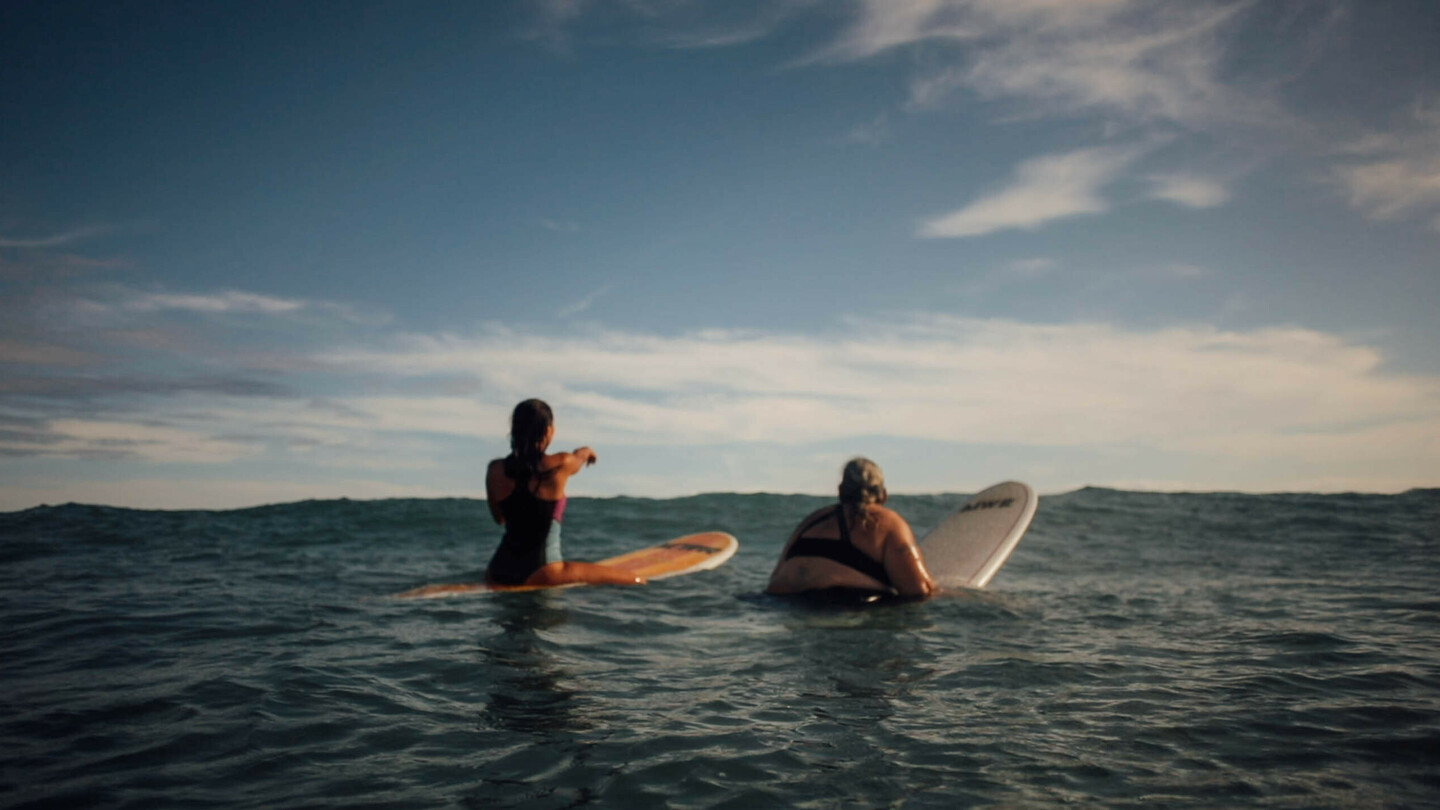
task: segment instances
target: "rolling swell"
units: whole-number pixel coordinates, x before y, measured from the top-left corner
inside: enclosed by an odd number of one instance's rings
[[[676,500],[576,499],[567,513],[567,555],[593,559],[698,529],[721,529],[741,538],[741,552],[723,569],[635,590],[595,588],[409,603],[382,597],[417,584],[477,577],[495,540],[482,501],[308,502],[225,512],[153,512],[73,505],[0,514],[0,807],[708,807],[771,806],[822,807],[1021,805],[1258,807],[1433,805],[1440,748],[1440,602],[1440,491],[1374,496],[1148,494],[1092,488],[1043,499],[1032,530],[988,590],[867,609],[820,608],[759,595],[782,537],[821,499],[770,495],[708,495]],[[961,496],[896,497],[893,504],[922,532],[960,504]]]

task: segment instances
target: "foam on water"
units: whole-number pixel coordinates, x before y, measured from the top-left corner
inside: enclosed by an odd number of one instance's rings
[[[719,495],[674,500],[576,499],[567,513],[567,557],[596,559],[695,530],[726,530],[741,539],[741,552],[724,568],[639,589],[591,588],[418,602],[387,601],[382,595],[429,582],[479,576],[496,538],[481,501],[309,502],[230,512],[146,512],[71,505],[0,515],[0,807],[578,807],[923,807],[1049,805],[1254,807],[1432,805],[1440,793],[1440,491],[1384,496],[1167,495],[1085,490],[1044,499],[1030,532],[988,590],[867,609],[823,609],[759,595],[784,535],[820,498]],[[964,500],[961,496],[896,497],[893,504],[921,533]]]

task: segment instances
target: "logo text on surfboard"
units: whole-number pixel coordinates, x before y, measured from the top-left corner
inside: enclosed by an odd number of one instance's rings
[[[664,544],[665,548],[701,552],[709,554],[717,553],[720,549],[698,544],[672,542]]]
[[[1010,506],[1014,503],[1015,498],[1006,498],[1002,499],[991,499],[976,501],[965,505],[960,511],[966,512],[983,509],[1000,508],[1006,508]]]

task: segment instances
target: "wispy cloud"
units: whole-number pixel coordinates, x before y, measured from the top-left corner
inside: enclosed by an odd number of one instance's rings
[[[1196,459],[1246,459],[1303,467],[1312,478],[1348,476],[1350,458],[1375,459],[1413,481],[1440,452],[1440,378],[1389,373],[1376,349],[1341,336],[1295,327],[1230,332],[1201,326],[1131,331],[1096,323],[1040,324],[916,314],[875,322],[853,318],[830,334],[716,330],[672,336],[596,328],[547,335],[495,325],[475,334],[355,335],[336,345],[333,329],[291,332],[290,363],[316,369],[304,376],[253,375],[231,355],[204,348],[230,334],[224,318],[204,324],[222,331],[194,343],[165,376],[145,375],[149,354],[97,376],[92,368],[55,363],[6,379],[0,394],[0,456],[57,458],[100,464],[262,465],[277,471],[311,470],[317,480],[391,479],[397,487],[417,485],[422,474],[435,490],[474,467],[473,452],[502,447],[507,413],[518,399],[540,395],[557,407],[566,437],[599,444],[631,460],[684,451],[688,467],[646,485],[641,462],[605,486],[656,486],[639,494],[665,494],[720,486],[795,489],[797,465],[758,472],[743,467],[777,448],[818,448],[859,441],[948,442],[962,445],[1027,447],[1040,454],[1091,454],[1118,447]],[[1020,272],[1046,272],[1054,265],[1042,257],[1016,264]],[[262,307],[256,317],[288,318],[284,308]]]
[[[54,419],[47,422],[42,430],[30,431],[6,431],[0,441],[0,452],[6,455],[39,456],[74,459],[113,460],[135,459],[158,463],[220,464],[259,454],[260,447],[218,438],[207,432],[144,424],[136,421],[111,421],[91,419]]]
[[[562,52],[569,49],[569,41],[567,31],[568,26],[581,17],[587,9],[595,4],[589,0],[530,0],[529,5],[534,11],[535,19],[527,32],[527,36],[547,43],[552,47]]]
[[[1346,193],[1352,207],[1375,219],[1393,219],[1414,215],[1433,217],[1436,229],[1440,231],[1440,106],[1416,106],[1404,126],[1392,132],[1373,134],[1348,146],[1349,159],[1334,169],[1334,178]]]
[[[773,35],[806,11],[822,32],[839,19],[838,33],[794,64],[815,65],[867,60],[896,50],[925,48],[910,87],[909,108],[932,108],[960,90],[1019,105],[1029,114],[1102,115],[1130,124],[1162,124],[1209,131],[1230,126],[1272,126],[1289,120],[1271,92],[1288,78],[1280,70],[1269,76],[1258,62],[1246,73],[1228,59],[1239,26],[1258,17],[1259,0],[1198,0],[1184,4],[1145,0],[858,0],[837,6],[806,0],[774,0],[764,3],[541,0],[535,4],[541,39],[566,39],[582,22],[603,13],[627,21],[640,39],[675,47],[708,47],[739,44]],[[1285,14],[1284,37],[1272,37],[1272,49],[1313,49],[1301,33],[1307,27],[1324,30],[1334,21],[1333,3],[1316,2],[1312,8]]]
[[[217,374],[189,374],[182,376],[167,376],[112,372],[105,374],[88,373],[81,375],[48,374],[44,375],[8,375],[0,381],[0,396],[13,395],[35,398],[96,401],[108,397],[149,396],[165,398],[197,393],[230,397],[285,397],[290,395],[291,389],[277,383],[260,380],[239,373]]]
[[[872,120],[854,125],[840,141],[844,142],[874,146],[887,142],[891,137],[891,123],[889,113],[881,112]]]
[[[1008,272],[1012,275],[1024,278],[1034,278],[1044,276],[1059,267],[1059,261],[1049,257],[1034,257],[1014,260],[1007,265]]]
[[[1257,84],[1243,85],[1224,75],[1231,30],[1253,4],[1250,0],[1220,3],[1166,4],[1112,0],[1069,2],[1065,0],[921,0],[899,3],[879,1],[865,3],[853,27],[824,55],[828,59],[862,59],[888,50],[936,40],[954,43],[953,49],[932,51],[911,83],[906,108],[918,112],[947,104],[958,91],[1005,104],[1021,116],[1053,116],[1102,120],[1110,130],[1139,131],[1151,138],[1168,137],[1177,131],[1217,133],[1279,126],[1290,118]],[[1027,161],[1013,189],[923,225],[922,236],[973,236],[1013,227],[1032,228],[1056,218],[1103,212],[1108,207],[1098,194],[1099,186],[1116,179],[1131,161],[1096,162],[1094,156],[1073,175],[1054,165],[1060,181],[1048,195],[1040,185],[1021,185],[1051,165]],[[1213,177],[1177,172],[1152,175],[1152,197],[1192,208],[1213,208],[1229,200],[1227,185]]]
[[[574,30],[602,8],[646,31],[666,31],[673,43],[732,44],[774,34],[803,13],[822,32],[839,22],[834,34],[789,65],[819,66],[874,60],[903,50],[913,68],[900,109],[919,113],[962,101],[986,100],[998,120],[1049,118],[1088,122],[1113,139],[1117,134],[1146,139],[1192,136],[1203,139],[1212,163],[1230,164],[1220,175],[1178,171],[1153,173],[1149,197],[1200,210],[1228,203],[1234,182],[1267,154],[1328,149],[1325,127],[1303,122],[1284,103],[1284,89],[1316,61],[1345,17],[1343,0],[1288,5],[1282,13],[1260,0],[1199,0],[1182,4],[1141,0],[860,0],[838,5],[799,1],[759,5],[698,2],[665,3],[556,0],[539,4],[549,25]],[[1379,219],[1429,209],[1436,173],[1426,159],[1399,157],[1348,164],[1334,173],[1355,207]],[[884,115],[855,127],[838,141],[875,144],[893,136],[893,123]],[[967,229],[985,227],[961,220],[959,234],[928,223],[929,235],[970,235]],[[1067,202],[1078,214],[1096,206],[1096,197],[1079,195]],[[1246,44],[1265,40],[1265,59],[1247,58]]]
[[[554,398],[580,432],[627,445],[829,441],[862,434],[1055,446],[1137,441],[1197,452],[1227,436],[1348,434],[1367,426],[1414,422],[1440,428],[1440,380],[1383,373],[1378,352],[1338,336],[1293,327],[1231,333],[1202,327],[1133,332],[1097,324],[1037,324],[921,315],[887,321],[883,329],[857,320],[851,337],[718,330],[672,337],[595,329],[560,337],[494,327],[476,336],[414,335],[393,338],[387,346],[297,350],[325,372],[325,391],[294,390],[238,374],[123,383],[123,378],[64,377],[24,391],[26,397],[150,396],[153,402],[136,412],[199,432],[183,413],[224,413],[225,432],[260,433],[285,425],[350,432],[355,436],[409,433],[484,436],[502,434],[505,413],[516,399],[536,395]],[[416,381],[476,380],[459,395]],[[1176,266],[1165,273],[1187,279],[1205,271]],[[1018,265],[1039,272],[1052,266],[1044,259]]]
[[[983,35],[985,27],[973,18],[971,3],[946,0],[863,0],[856,18],[839,38],[814,57],[818,61],[840,61],[867,58],[887,50],[929,40],[975,40]]]
[[[48,236],[27,238],[20,238],[0,236],[0,248],[49,248],[65,246],[89,238],[110,232],[113,227],[106,225],[97,225],[78,228]]]
[[[928,220],[919,229],[919,236],[933,238],[974,237],[1009,229],[1032,229],[1055,220],[1086,214],[1097,214],[1108,210],[1109,204],[1099,193],[1145,151],[1142,147],[1100,147],[1034,158],[1021,164],[1007,187],[975,201],[956,211]]]
[[[363,326],[381,326],[391,321],[390,313],[358,307],[339,302],[289,298],[232,290],[209,292],[176,292],[145,290],[122,284],[80,286],[71,296],[50,301],[48,305],[54,308],[67,308],[88,318],[122,322],[148,316],[147,325],[153,326],[166,316],[248,316],[258,318],[295,318],[332,319]]]
[[[557,315],[562,318],[568,318],[579,314],[591,308],[597,299],[614,289],[612,284],[606,284],[581,298],[562,307],[557,311]]]
[[[1170,174],[1154,174],[1148,178],[1152,185],[1150,194],[1152,198],[1164,200],[1192,208],[1212,208],[1223,204],[1228,201],[1230,194],[1225,184],[1218,179],[1185,173],[1172,173]]]
[[[76,367],[91,364],[98,359],[95,355],[68,347],[36,342],[32,340],[17,340],[0,337],[0,364],[43,366]]]
[[[967,301],[978,302],[998,291],[1014,289],[1022,285],[1029,285],[1054,273],[1062,264],[1050,257],[1030,257],[1007,262],[990,269],[973,271],[960,278],[951,289]]]
[[[207,395],[192,385],[183,399],[156,388],[133,422],[120,417],[45,419],[0,441],[0,452],[73,457],[104,452],[138,458],[218,463],[256,454],[267,442],[226,437],[257,436],[296,452],[315,452],[341,466],[404,467],[416,458],[405,437],[422,436],[500,440],[508,410],[519,397],[543,395],[563,413],[567,434],[616,447],[720,447],[740,442],[785,445],[840,441],[855,436],[1048,447],[1148,447],[1172,452],[1323,461],[1312,448],[1324,445],[1337,451],[1327,462],[1338,475],[1348,448],[1365,456],[1390,454],[1401,467],[1440,451],[1440,379],[1384,373],[1375,350],[1333,335],[1295,328],[1229,332],[1200,327],[1131,332],[1097,324],[1042,325],[917,315],[879,330],[856,324],[870,339],[722,332],[669,337],[610,331],[556,338],[498,329],[476,337],[410,336],[384,349],[330,350],[318,361],[371,387],[386,378],[395,394],[328,394],[323,408],[302,397],[248,397],[219,389]],[[475,376],[485,383],[469,397],[417,393],[414,379]]]
[[[577,223],[570,221],[564,221],[547,218],[541,218],[538,223],[547,230],[559,233],[576,233],[581,229]]]
[[[1170,4],[1109,0],[906,0],[866,0],[849,29],[816,57],[820,61],[856,60],[930,40],[956,44],[949,57],[931,55],[928,71],[917,75],[911,87],[911,108],[933,107],[956,90],[965,89],[989,98],[1020,102],[1046,113],[1104,113],[1135,122],[1165,122],[1204,128],[1216,122],[1229,122],[1277,114],[1274,106],[1252,92],[1242,92],[1222,78],[1226,26],[1236,20],[1253,2]]]
[[[151,312],[169,310],[203,313],[248,313],[275,314],[295,312],[305,308],[305,302],[231,290],[213,294],[184,294],[152,293],[136,294],[123,302],[124,308],[138,312]]]
[[[326,359],[337,365],[411,375],[472,372],[491,382],[493,411],[524,392],[544,392],[561,402],[585,432],[619,442],[699,444],[735,441],[792,443],[871,435],[1048,445],[1148,442],[1199,452],[1222,436],[1347,434],[1384,424],[1415,423],[1440,428],[1440,380],[1382,374],[1377,352],[1326,333],[1290,328],[1231,333],[1202,327],[1130,332],[1096,324],[1048,325],[924,316],[875,332],[886,337],[859,340],[773,334],[719,333],[668,338],[621,332],[598,332],[569,340],[504,332],[476,338],[418,337],[384,352],[341,352]],[[473,426],[482,413],[467,399],[445,407],[460,407],[450,424]],[[395,424],[417,429],[436,424],[439,414],[423,408]],[[398,413],[395,401],[363,410]]]
[[[1348,192],[1350,205],[1376,219],[1392,219],[1423,208],[1430,208],[1440,204],[1440,164],[1431,164],[1428,160],[1403,157],[1393,159],[1342,167],[1336,170],[1337,177]]]
[[[585,39],[577,27],[592,15],[607,14],[624,19],[634,26],[631,37],[647,44],[669,48],[710,48],[740,45],[769,36],[800,12],[816,5],[815,0],[766,0],[762,3],[708,2],[661,0],[533,0],[530,4],[536,13],[528,35],[567,52]]]
[[[1028,28],[1011,27],[1002,43],[979,54],[964,76],[965,84],[985,96],[1022,99],[1048,110],[1066,112],[1094,111],[1115,114],[1140,122],[1160,121],[1201,128],[1259,113],[1260,100],[1238,92],[1218,78],[1225,42],[1216,34],[1250,3],[1238,3],[1217,7],[1208,4],[1176,5],[1111,3],[1080,4],[1089,13],[1056,14],[1053,6],[1025,20],[1013,15],[1009,21]]]

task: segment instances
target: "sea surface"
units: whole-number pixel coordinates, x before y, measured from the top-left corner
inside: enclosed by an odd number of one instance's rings
[[[727,530],[742,549],[724,568],[638,588],[585,588],[410,602],[385,597],[420,584],[478,579],[498,536],[481,500],[314,501],[233,511],[140,511],[73,504],[0,514],[0,808],[573,808],[1336,807],[1440,807],[1440,489],[1393,495],[1154,494],[1087,489],[1043,498],[1031,529],[988,589],[862,609],[812,606],[760,594],[786,533],[823,498],[724,494],[669,500],[573,499],[566,515],[566,556],[594,560],[698,530]],[[920,535],[965,500],[961,494],[893,498]]]

